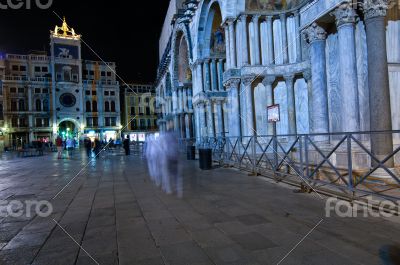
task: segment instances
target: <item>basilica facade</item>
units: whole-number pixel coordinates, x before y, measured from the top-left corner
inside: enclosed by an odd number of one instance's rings
[[[156,83],[161,113],[159,123],[162,130],[174,129],[183,138],[195,138],[199,145],[205,138],[222,137],[241,137],[276,134],[281,135],[320,134],[323,142],[325,134],[340,132],[385,131],[400,129],[400,73],[400,13],[398,1],[378,0],[275,0],[171,0],[160,38],[160,63]],[[390,139],[377,137],[372,142],[375,154],[379,157],[393,150],[393,143],[398,144],[399,138]],[[278,107],[279,116],[275,123],[269,123],[267,107]]]

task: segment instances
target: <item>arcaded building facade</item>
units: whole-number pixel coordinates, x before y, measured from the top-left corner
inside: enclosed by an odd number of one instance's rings
[[[160,108],[162,112],[159,122],[162,129],[173,128],[180,133],[181,138],[196,138],[199,144],[206,138],[269,135],[274,133],[273,123],[268,123],[267,106],[279,105],[280,121],[276,123],[276,134],[281,135],[314,134],[367,131],[387,131],[400,129],[400,71],[400,13],[398,1],[376,0],[347,1],[343,0],[288,0],[284,1],[254,0],[213,0],[187,1],[171,0],[160,39],[160,65],[156,82]],[[381,157],[394,147],[391,139],[377,138],[371,141],[376,155]],[[326,141],[326,137],[320,136],[320,141]],[[398,144],[398,138],[394,136],[394,143]]]

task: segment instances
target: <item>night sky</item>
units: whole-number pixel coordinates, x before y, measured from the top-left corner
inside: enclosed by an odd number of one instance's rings
[[[21,9],[17,10],[0,10],[0,52],[5,53],[26,53],[32,50],[45,50],[49,53],[49,31],[54,29],[55,24],[61,26],[62,22],[53,12],[54,11],[61,16],[65,16],[70,27],[74,28],[77,33],[82,35],[82,39],[101,57],[106,61],[115,61],[117,65],[117,72],[125,82],[154,82],[158,63],[158,43],[165,15],[169,4],[169,0],[141,0],[137,1],[129,0],[129,6],[126,0],[103,1],[95,0],[54,0],[51,8],[47,10],[38,9],[34,4],[36,0],[30,0],[32,4],[32,10]],[[82,59],[99,60],[96,55],[92,52],[82,43]],[[43,4],[47,1],[42,0]]]

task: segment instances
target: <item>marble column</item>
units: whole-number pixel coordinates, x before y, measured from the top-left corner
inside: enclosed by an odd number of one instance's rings
[[[217,91],[218,89],[218,78],[217,65],[217,61],[216,59],[212,59],[211,62],[211,81],[212,79],[211,90],[213,91]]]
[[[219,59],[218,64],[218,89],[219,91],[223,91],[224,90],[223,81],[224,64],[224,59]]]
[[[280,14],[281,27],[282,43],[282,53],[283,63],[286,64],[287,64],[289,60],[288,57],[288,49],[287,30],[287,18],[285,13],[281,13],[283,14]]]
[[[196,83],[198,86],[197,92],[201,92],[202,90],[204,93],[203,79],[204,81],[203,74],[203,62],[199,61],[196,65]]]
[[[309,125],[309,129],[310,133],[313,133],[314,131],[312,119],[313,113],[313,106],[312,102],[313,100],[312,98],[313,92],[312,75],[311,70],[308,70],[303,73],[303,77],[305,80],[307,84],[308,100],[308,107]]]
[[[192,101],[193,97],[193,93],[192,88],[188,88],[187,91],[187,95],[188,109],[189,111],[193,110],[193,103]]]
[[[213,102],[210,98],[207,103],[207,123],[208,133],[208,137],[212,137],[211,138],[215,137],[215,128],[213,110]]]
[[[244,117],[241,118],[243,118],[246,125],[245,127],[246,129],[246,135],[244,136],[252,136],[256,134],[255,129],[254,117],[254,113],[253,94],[252,83],[254,80],[254,76],[244,76],[242,79],[242,83],[244,87],[244,91],[241,93],[244,93],[246,102],[246,113]]]
[[[217,100],[215,104],[216,104],[217,117],[218,121],[217,136],[220,137],[224,137],[224,128],[223,113],[222,104],[221,100]]]
[[[301,62],[302,60],[302,55],[301,38],[299,37],[300,33],[300,15],[299,11],[295,11],[294,16],[295,25],[296,41],[296,62]]]
[[[293,75],[284,76],[284,78],[286,83],[287,91],[287,103],[288,123],[288,134],[294,135],[297,134],[296,113],[295,100],[294,81],[294,77]]]
[[[356,14],[354,9],[350,5],[346,4],[339,7],[331,14],[335,16],[338,30],[338,42],[339,76],[339,86],[341,89],[342,104],[343,124],[342,124],[344,132],[356,132],[360,130],[359,117],[358,83],[357,74],[357,67],[355,43],[355,24]]]
[[[226,52],[227,68],[230,69],[231,67],[231,61],[230,63],[231,57],[231,52],[230,48],[231,42],[231,37],[232,37],[229,32],[229,27],[228,23],[226,23],[224,24],[225,38],[225,43],[226,47],[225,48]]]
[[[247,15],[241,15],[240,17],[240,21],[242,26],[242,30],[241,47],[241,51],[242,64],[245,65],[249,65],[249,57],[248,38],[248,32]]]
[[[230,68],[236,68],[237,64],[236,55],[237,51],[236,50],[236,36],[234,24],[234,21],[230,20],[228,21],[229,33],[229,40],[230,58]]]
[[[211,90],[211,83],[210,66],[210,60],[208,59],[207,58],[204,62],[204,89],[206,92]]]
[[[225,85],[226,89],[228,93],[229,100],[227,112],[229,112],[228,119],[229,117],[229,136],[232,137],[240,137],[241,133],[241,125],[240,108],[239,91],[240,79],[230,79]]]
[[[200,111],[199,104],[195,104],[197,105],[194,105],[195,125],[196,137],[196,142],[198,146],[201,142],[201,135],[200,128],[202,128],[200,122]]]
[[[187,93],[188,89],[189,88],[185,87],[183,88],[182,89],[182,93],[183,97],[182,99],[183,103],[183,107],[182,111],[185,112],[189,111],[188,110],[188,97]]]
[[[254,65],[260,65],[260,30],[259,21],[260,15],[253,15],[252,19],[253,25],[253,39],[252,43],[253,47],[253,53],[254,53],[253,57],[254,61],[251,62],[253,66]]]
[[[273,31],[273,20],[272,16],[267,16],[266,20],[267,36],[267,41],[268,45],[267,49],[268,65],[271,65],[275,63],[274,54],[274,50]]]
[[[207,137],[208,135],[207,136],[206,125],[206,120],[205,103],[203,102],[201,102],[197,105],[199,105],[198,112],[199,110],[199,117],[200,127],[199,129],[201,137]]]
[[[366,29],[368,58],[368,82],[370,94],[371,117],[370,120],[371,131],[392,131],[392,125],[389,82],[386,41],[386,28],[385,19],[388,7],[388,0],[379,0],[374,2],[370,1],[365,1],[363,6]],[[378,159],[382,160],[387,156],[393,152],[393,137],[391,133],[386,134],[379,134],[371,135],[371,148],[372,152]],[[385,165],[390,168],[394,166],[394,162],[391,158]],[[373,166],[376,164],[373,161]]]
[[[262,83],[264,86],[266,90],[266,106],[272,106],[274,103],[273,87],[272,86],[276,78],[275,76],[266,76],[262,81]],[[267,135],[273,135],[274,133],[274,128],[272,123],[268,123],[267,126]]]
[[[178,96],[177,91],[175,88],[172,92],[172,96],[173,110],[173,114],[176,114],[178,111]]]
[[[309,109],[310,127],[311,133],[329,133],[329,127],[328,101],[327,90],[327,83],[326,60],[326,34],[325,30],[314,23],[304,31],[307,40],[310,45],[310,50],[311,72],[304,73],[303,75],[307,82],[309,99]],[[325,138],[321,138],[321,140],[326,140]]]

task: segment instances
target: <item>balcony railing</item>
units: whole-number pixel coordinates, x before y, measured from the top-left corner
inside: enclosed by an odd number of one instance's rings
[[[13,81],[30,82],[51,82],[51,78],[47,77],[36,77],[30,78],[26,76],[5,76],[5,80],[8,81]]]
[[[83,84],[86,85],[108,85],[117,86],[119,85],[119,81],[103,80],[83,80]]]
[[[50,57],[46,55],[29,55],[11,54],[7,54],[6,58],[9,60],[23,60],[40,61],[49,61],[49,59]]]

